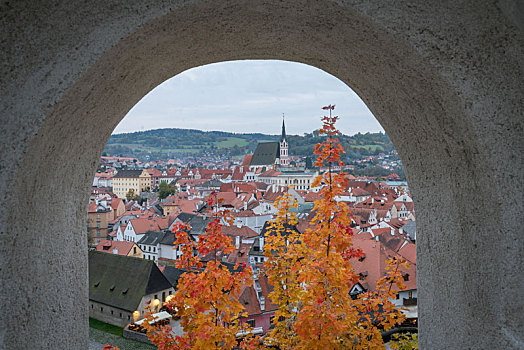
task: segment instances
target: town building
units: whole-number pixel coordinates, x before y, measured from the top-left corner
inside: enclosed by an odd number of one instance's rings
[[[145,316],[147,306],[151,307],[153,312],[157,312],[168,296],[174,294],[174,290],[171,284],[158,268],[153,261],[138,258],[92,251],[89,255],[89,317],[124,328],[128,324],[141,319]]]
[[[143,252],[137,244],[133,242],[122,241],[118,241],[102,239],[97,245],[95,250],[101,252],[126,256],[141,258],[143,257]]]
[[[98,201],[89,203],[88,214],[88,239],[89,245],[93,247],[97,245],[102,239],[107,239],[109,232],[109,223],[112,219],[112,208],[106,200]]]
[[[262,173],[258,176],[258,181],[271,185],[280,186],[284,186],[288,187],[293,186],[297,190],[308,190],[312,189],[312,184],[318,173],[316,172],[292,171],[279,171],[271,169],[266,171]]]
[[[249,170],[253,172],[260,171],[265,171],[271,169],[275,169],[278,167],[289,167],[289,153],[284,120],[282,121],[282,131],[280,139],[278,142],[259,142],[250,161]]]
[[[126,195],[130,190],[134,191],[135,195],[139,195],[143,191],[147,190],[151,188],[151,176],[147,170],[119,170],[113,178],[113,191],[118,198],[126,199]]]

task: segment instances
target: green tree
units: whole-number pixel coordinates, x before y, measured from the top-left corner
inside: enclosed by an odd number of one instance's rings
[[[159,190],[158,193],[159,199],[163,199],[170,195],[174,194],[176,193],[176,189],[175,186],[169,184],[163,181],[162,181],[159,186]]]
[[[136,195],[134,189],[129,189],[129,190],[126,194],[126,199],[129,200],[137,200],[139,196],[138,195],[137,193]]]

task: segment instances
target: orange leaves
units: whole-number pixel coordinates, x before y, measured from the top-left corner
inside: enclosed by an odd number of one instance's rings
[[[165,306],[179,317],[184,331],[184,335],[174,337],[168,327],[160,327],[148,326],[148,336],[152,343],[162,349],[200,349],[219,348],[230,349],[237,345],[236,335],[242,329],[239,320],[245,309],[238,300],[243,284],[251,279],[252,273],[251,268],[237,265],[234,272],[230,272],[216,257],[219,252],[228,254],[234,251],[234,247],[229,237],[222,233],[222,222],[231,222],[231,218],[227,212],[218,212],[215,207],[214,217],[208,225],[204,234],[200,236],[197,243],[189,237],[190,226],[177,223],[172,231],[176,233],[176,241],[183,255],[177,260],[176,266],[187,270],[181,276],[178,282],[178,288],[174,296]],[[199,257],[211,254],[215,259],[208,262],[204,269]],[[246,342],[246,348],[252,348],[256,342]],[[211,208],[214,200],[209,200],[209,205]]]
[[[351,299],[350,290],[360,278],[354,273],[350,260],[363,257],[363,252],[353,247],[351,226],[353,221],[348,205],[338,200],[347,187],[345,174],[332,172],[332,164],[342,165],[341,157],[344,152],[336,137],[339,133],[335,126],[338,117],[331,117],[332,105],[323,108],[330,111],[330,117],[322,117],[323,125],[320,133],[327,136],[323,143],[316,145],[317,167],[328,165],[328,170],[315,179],[312,186],[320,188],[319,200],[315,202],[310,227],[301,234],[294,228],[298,221],[293,211],[299,205],[288,192],[274,202],[278,213],[270,223],[265,240],[265,256],[264,271],[272,288],[269,296],[277,308],[273,319],[278,320],[263,343],[282,349],[368,349],[384,348],[380,331],[389,329],[403,320],[404,316],[392,301],[399,289],[404,288],[402,273],[408,266],[404,260],[391,260],[387,262],[386,275],[377,282],[377,291],[360,294],[356,300]],[[217,259],[217,253],[229,254],[235,250],[231,239],[222,233],[222,223],[232,224],[232,219],[227,212],[219,212],[215,205],[213,217],[205,232],[196,243],[188,236],[189,226],[179,224],[175,226],[176,239],[182,254],[176,265],[187,270],[179,279],[178,290],[167,306],[181,318],[184,335],[173,337],[167,328],[150,328],[149,338],[162,349],[187,349],[230,348],[237,346],[236,333],[248,334],[250,329],[238,321],[245,312],[238,299],[245,281],[250,281],[253,273],[249,267],[236,265],[233,274]],[[247,337],[239,346],[244,349],[259,349],[262,345],[257,337]],[[213,258],[204,269],[195,251]],[[207,203],[210,208],[218,201],[213,193]]]
[[[314,154],[318,156],[314,166],[321,167],[327,164],[331,165],[337,163],[342,166],[344,164],[340,158],[341,154],[345,153],[343,148],[340,144],[338,139],[333,137],[341,133],[336,129],[335,124],[339,117],[337,116],[331,117],[331,110],[335,109],[332,105],[330,109],[330,117],[322,117],[323,126],[320,130],[320,134],[324,134],[328,136],[324,142],[316,144]]]
[[[327,135],[325,142],[316,145],[317,166],[329,166],[328,171],[321,174],[314,180],[312,187],[320,187],[320,198],[315,204],[309,228],[301,235],[292,228],[296,220],[292,210],[297,204],[286,192],[275,204],[278,212],[268,232],[265,254],[269,259],[264,265],[267,276],[274,289],[270,296],[273,302],[279,306],[274,316],[281,319],[270,334],[268,342],[282,349],[371,349],[384,347],[380,329],[388,329],[402,321],[403,316],[390,300],[396,292],[392,285],[402,287],[402,277],[398,268],[404,262],[396,261],[397,265],[388,264],[387,274],[379,283],[380,289],[378,293],[368,293],[354,301],[350,296],[350,289],[359,279],[351,267],[350,259],[363,257],[363,251],[353,248],[351,227],[353,220],[348,206],[337,199],[348,186],[344,173],[333,173],[332,168],[333,163],[343,164],[340,157],[345,152],[335,136],[339,133],[335,126],[337,118],[330,115],[322,118],[324,126],[319,133]],[[331,105],[323,109],[332,111],[335,107]]]

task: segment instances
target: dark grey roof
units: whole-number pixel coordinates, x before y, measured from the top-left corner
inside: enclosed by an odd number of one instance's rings
[[[162,239],[161,238],[160,244],[169,245],[174,246],[174,242],[176,238],[174,233],[170,232],[166,232]]]
[[[220,188],[220,187],[223,182],[218,179],[214,178],[216,179],[211,179],[207,181],[201,185],[200,186],[200,187],[215,188]]]
[[[281,143],[284,140],[286,140],[286,136],[285,125],[284,119],[283,118],[282,125],[282,129],[280,141]]]
[[[138,245],[142,244],[149,245],[153,245],[155,246],[161,242],[164,237],[167,233],[163,231],[154,231],[148,230],[144,235],[137,243]]]
[[[204,233],[207,226],[211,220],[211,219],[196,215],[188,213],[182,213],[177,216],[177,220],[178,218],[186,224],[190,224],[191,228],[190,233],[193,234],[200,234]]]
[[[251,160],[250,165],[274,165],[275,161],[279,156],[280,149],[279,148],[279,142],[265,142],[261,143],[258,143],[257,147],[255,151]]]
[[[416,222],[414,221],[410,221],[403,225],[402,228],[404,231],[404,233],[408,235],[411,239],[415,240],[416,238]]]
[[[164,275],[169,281],[175,289],[176,289],[181,275],[185,272],[187,272],[188,271],[184,269],[180,269],[170,265],[168,265],[164,268],[163,273]],[[235,264],[225,262],[221,262],[221,264],[227,268],[231,273],[242,271],[243,267],[239,266],[235,269]],[[199,272],[203,272],[203,268],[202,270],[199,270]]]
[[[160,215],[163,215],[163,210],[159,202],[156,202],[151,206],[155,212],[156,213]]]
[[[119,170],[115,176],[112,178],[137,178],[141,175],[142,171],[143,170]]]
[[[169,265],[165,267],[163,272],[164,276],[168,279],[172,286],[176,289],[178,284],[178,281],[181,275],[186,271],[182,269],[176,268],[173,266]]]
[[[135,311],[138,307],[143,296],[164,290],[170,288],[171,284],[158,268],[153,261],[107,253],[91,251],[89,253],[89,299],[96,302],[131,312]]]
[[[250,253],[249,251],[249,256],[264,256],[264,252],[262,251],[261,246],[260,238],[258,236],[256,239],[255,237],[254,243],[251,248]]]
[[[263,227],[259,236],[261,237],[265,237],[270,235],[273,234],[273,228],[272,230],[270,221],[266,221]],[[298,232],[299,232],[296,227],[295,225],[287,224],[283,224],[284,229],[283,231],[284,233],[293,231]]]

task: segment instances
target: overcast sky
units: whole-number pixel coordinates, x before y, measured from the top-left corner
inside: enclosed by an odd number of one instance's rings
[[[337,126],[345,134],[350,134],[383,131],[381,126],[358,96],[346,85],[336,78],[321,70],[308,65],[298,63],[272,60],[251,60],[245,61],[224,62],[190,69],[160,84],[135,105],[112,133],[121,133],[163,128],[189,128],[209,131],[214,130],[234,132],[259,132],[269,134],[280,134],[282,116],[284,112],[286,123],[287,134],[302,134],[320,128],[320,117],[325,114],[321,107],[330,104],[336,104],[335,114],[341,116]]]

